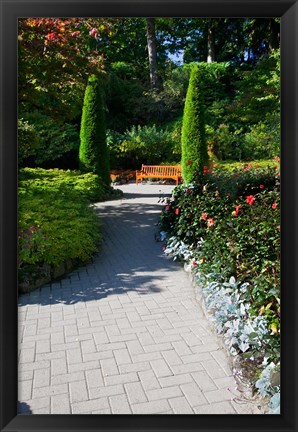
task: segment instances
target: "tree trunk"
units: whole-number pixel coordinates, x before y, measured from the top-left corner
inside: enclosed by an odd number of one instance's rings
[[[156,47],[155,24],[155,19],[153,18],[146,18],[147,32],[147,39],[148,55],[149,61],[150,79],[151,89],[157,89],[158,87],[157,68],[157,51]]]
[[[207,31],[207,63],[210,63],[215,61],[215,53],[214,34],[214,30],[211,24],[212,23],[209,23]]]
[[[273,18],[271,18],[270,21],[270,30],[269,49],[270,51],[279,47],[280,26],[280,24]]]

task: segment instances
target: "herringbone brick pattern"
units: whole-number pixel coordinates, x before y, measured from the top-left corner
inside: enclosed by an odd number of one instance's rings
[[[19,399],[22,413],[45,414],[216,414],[258,413],[256,407],[242,399],[236,388],[228,360],[194,296],[194,292],[190,279],[181,266],[164,256],[160,242],[155,241],[156,222],[161,209],[158,199],[161,193],[168,194],[173,187],[161,185],[130,185],[121,186],[125,193],[125,199],[97,204],[97,210],[103,221],[103,241],[99,253],[90,264],[79,269],[61,280],[19,298]]]

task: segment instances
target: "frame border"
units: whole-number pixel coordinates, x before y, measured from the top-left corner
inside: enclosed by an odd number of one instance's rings
[[[1,135],[0,158],[0,221],[0,276],[1,280],[0,297],[0,351],[1,355],[0,386],[0,430],[4,432],[23,431],[118,431],[125,430],[164,431],[168,430],[233,431],[297,431],[297,363],[297,319],[295,314],[298,310],[297,297],[297,265],[298,179],[297,175],[298,99],[297,85],[298,69],[298,2],[290,0],[185,0],[111,0],[93,0],[85,2],[78,0],[32,0],[0,0],[1,44],[0,127]],[[212,17],[281,17],[281,135],[284,145],[281,149],[281,187],[282,205],[281,212],[282,234],[281,244],[282,318],[282,365],[281,372],[282,388],[281,415],[166,415],[91,415],[17,415],[17,235],[17,48],[17,17],[41,16],[110,16],[125,17],[158,16],[173,17],[177,16]]]

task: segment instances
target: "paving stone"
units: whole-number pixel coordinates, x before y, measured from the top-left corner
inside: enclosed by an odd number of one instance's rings
[[[25,380],[18,383],[18,399],[23,402],[24,402],[29,399],[31,399],[32,391],[32,380]]]
[[[128,383],[124,385],[130,404],[135,404],[145,402],[148,400],[145,394],[142,386],[140,382],[136,382],[132,383]]]
[[[97,410],[105,409],[109,409],[109,403],[107,398],[103,398],[95,399],[91,400],[82,402],[73,403],[72,406],[72,413],[75,414],[84,414]]]
[[[193,414],[194,412],[192,408],[185,397],[177,397],[175,398],[171,398],[169,399],[169,403],[171,406],[173,410],[174,414]]]
[[[180,375],[176,375],[160,378],[159,381],[161,386],[164,387],[169,387],[177,385],[189,383],[193,383],[194,382],[193,379],[190,374],[178,374]]]
[[[151,361],[151,364],[156,376],[159,378],[173,375],[173,373],[165,361],[165,360],[162,359],[158,360],[160,359]]]
[[[211,378],[215,379],[218,378],[222,378],[226,377],[226,373],[215,360],[205,360],[201,362],[201,363],[206,371],[207,371]]]
[[[85,371],[86,381],[87,379],[87,385],[89,389],[104,386],[102,372],[99,366],[97,366],[97,368]]]
[[[38,398],[47,396],[51,396],[61,394],[68,394],[68,385],[66,384],[61,384],[57,385],[52,385],[33,389],[33,394],[32,398]]]
[[[218,403],[214,403],[206,405],[201,405],[197,407],[194,408],[196,414],[236,414],[236,412],[232,405],[228,402],[220,402]]]
[[[70,399],[71,403],[84,401],[88,400],[88,395],[86,383],[85,378],[84,380],[72,382],[69,385],[70,395]]]
[[[169,350],[167,351],[163,351],[162,354],[169,366],[171,367],[173,366],[182,364],[182,361],[180,355],[179,357],[175,350]]]
[[[119,395],[125,393],[124,387],[125,386],[117,384],[119,385],[112,385],[104,387],[104,386],[89,388],[89,391],[90,399],[96,399],[104,397],[107,397],[115,395]]]
[[[193,383],[185,384],[181,385],[181,390],[182,390],[190,405],[194,407],[195,406],[206,404],[206,400],[202,392],[201,392],[196,384],[192,382]]]
[[[118,375],[108,376],[104,377],[105,384],[109,386],[112,385],[129,383],[130,382],[140,381],[136,373],[135,372],[131,372],[131,373],[122,374]]]
[[[61,384],[68,383],[76,381],[80,381],[84,379],[84,371],[78,371],[76,372],[72,372],[72,373],[56,375],[57,376],[52,376],[51,383],[52,385],[56,385]]]
[[[139,375],[143,388],[147,391],[156,389],[160,389],[161,387],[152,369],[149,370],[140,372],[139,371]]]
[[[51,413],[60,414],[70,414],[71,412],[70,402],[69,395],[67,394],[64,394],[60,395],[56,395],[51,397]]]
[[[112,358],[112,359],[101,360],[100,363],[101,365],[102,375],[105,377],[113,375],[118,375],[119,373],[118,367],[116,362],[115,359]]]
[[[222,402],[220,401],[230,400],[234,397],[233,393],[227,389],[218,389],[220,390],[206,391],[204,394],[209,403]]]
[[[192,354],[192,352],[185,342],[186,341],[179,341],[177,342],[173,342],[172,345],[179,356],[188,355]]]
[[[50,368],[45,368],[47,369],[38,369],[34,371],[34,375],[33,386],[35,388],[39,387],[48,386],[50,385]]]
[[[182,395],[181,389],[177,386],[172,386],[174,387],[168,387],[160,389],[150,390],[149,389],[146,393],[147,397],[149,400],[156,400],[167,399],[177,397]]]
[[[131,363],[132,362],[131,358],[127,349],[121,349],[119,350],[115,350],[114,353],[115,359],[118,366]]]
[[[202,392],[208,391],[217,390],[217,387],[215,383],[209,376],[205,371],[195,372],[191,374],[199,387]]]
[[[127,397],[124,393],[123,395],[111,396],[110,395],[109,400],[113,414],[131,414],[131,410],[130,405],[128,402]]]
[[[131,407],[134,414],[159,414],[163,412],[168,411],[170,410],[170,406],[167,400],[160,400],[158,401],[153,401],[132,405]]]

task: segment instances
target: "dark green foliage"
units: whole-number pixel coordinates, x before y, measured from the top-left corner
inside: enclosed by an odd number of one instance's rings
[[[158,128],[155,124],[150,126],[134,126],[123,134],[111,131],[109,131],[107,139],[110,152],[112,158],[113,168],[120,169],[140,169],[142,164],[158,165],[166,161],[171,163],[180,161],[180,155],[176,148],[177,138],[179,132],[172,125],[172,130]]]
[[[37,111],[30,113],[23,113],[19,123],[18,135],[19,153],[18,152],[20,166],[42,166],[46,167],[49,163],[55,166],[55,161],[64,156],[72,154],[75,159],[77,156],[79,145],[79,133],[76,126],[72,124],[59,121],[52,118]]]
[[[89,78],[85,93],[82,115],[80,135],[80,148],[79,152],[80,168],[82,172],[92,172],[99,175],[103,180],[106,185],[110,184],[109,161],[108,151],[106,141],[106,129],[104,103],[100,80],[98,76],[93,75]]]
[[[188,183],[192,181],[196,172],[202,172],[203,166],[207,164],[208,158],[205,128],[205,108],[201,72],[198,66],[194,66],[191,73],[184,109],[182,128],[182,136],[181,140],[182,146],[182,175],[185,182]]]

